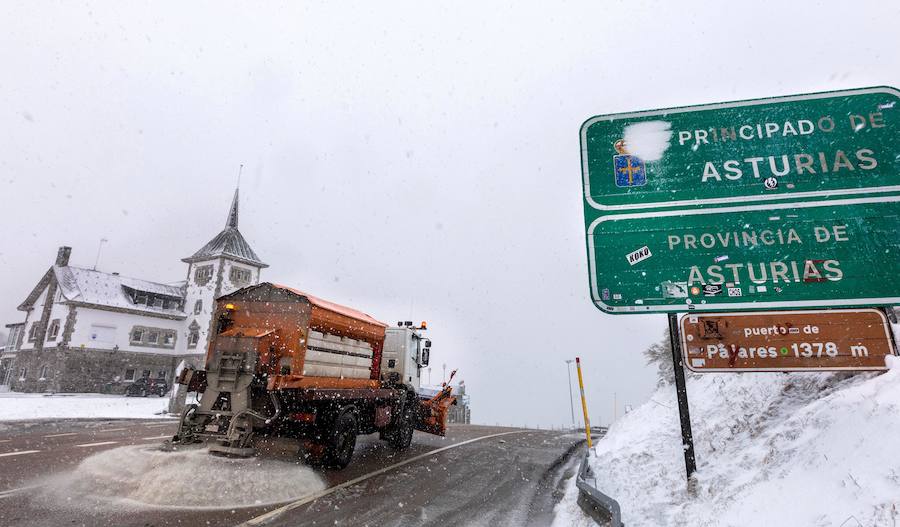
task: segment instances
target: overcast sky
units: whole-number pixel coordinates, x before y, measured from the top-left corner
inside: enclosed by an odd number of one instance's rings
[[[582,356],[592,421],[609,422],[615,391],[619,404],[639,404],[652,392],[656,374],[644,364],[640,351],[664,334],[664,316],[604,315],[590,303],[586,267],[578,131],[583,120],[596,114],[875,85],[900,85],[900,6],[887,2],[683,2],[485,3],[357,3],[293,5],[207,3],[89,4],[4,1],[0,8],[0,321],[21,321],[16,309],[65,243],[73,247],[72,264],[92,267],[100,237],[107,238],[99,269],[159,281],[184,280],[187,257],[223,228],[239,165],[243,163],[241,230],[262,259],[271,265],[262,279],[288,284],[363,310],[384,321],[428,320],[434,342],[432,380],[440,380],[442,363],[459,370],[471,393],[475,422],[559,426],[570,421],[565,358]]]

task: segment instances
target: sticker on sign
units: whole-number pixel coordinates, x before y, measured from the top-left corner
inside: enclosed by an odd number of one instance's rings
[[[652,255],[648,246],[644,246],[639,249],[628,254],[626,258],[630,265],[634,265],[638,263],[651,257]]]

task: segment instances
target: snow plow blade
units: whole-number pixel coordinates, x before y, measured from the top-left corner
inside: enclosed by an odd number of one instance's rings
[[[442,436],[446,435],[447,422],[450,405],[456,404],[456,397],[452,395],[452,390],[451,386],[446,386],[436,395],[429,399],[424,399],[420,400],[420,412],[415,424],[415,429],[421,431],[431,434]]]

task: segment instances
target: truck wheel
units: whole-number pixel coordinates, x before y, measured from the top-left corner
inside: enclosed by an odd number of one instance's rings
[[[325,464],[329,466],[343,469],[349,464],[352,458],[355,447],[357,437],[357,421],[354,415],[350,412],[346,412],[341,414],[335,422],[333,432],[325,450]]]
[[[404,450],[408,448],[412,441],[414,430],[414,421],[416,414],[416,406],[418,402],[417,398],[414,393],[408,393],[401,418],[401,420],[387,436],[388,445],[397,450]]]
[[[410,419],[404,419],[401,425],[389,436],[388,443],[394,450],[405,450],[411,445],[414,429]]]

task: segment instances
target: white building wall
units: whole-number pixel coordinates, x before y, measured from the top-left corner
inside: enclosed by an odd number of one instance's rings
[[[117,345],[119,350],[164,355],[179,355],[181,347],[186,337],[185,322],[180,320],[174,320],[94,309],[81,306],[76,308],[76,321],[73,333],[69,345],[70,349],[76,350],[82,347],[96,349],[111,350]],[[136,326],[171,330],[175,330],[177,334],[174,348],[143,346],[136,346],[131,344],[131,331]],[[94,326],[113,329],[95,331]]]

